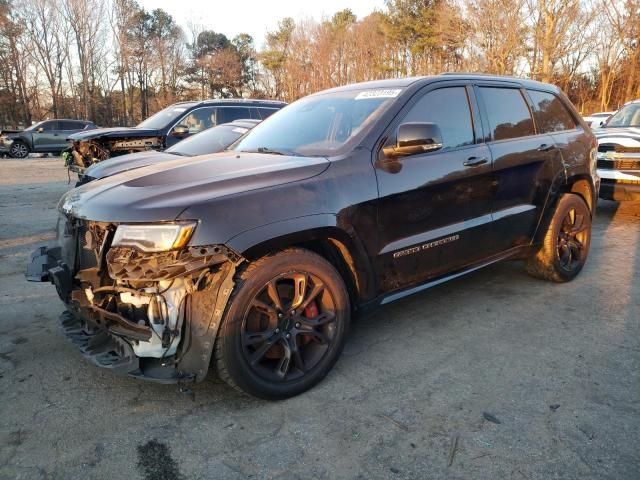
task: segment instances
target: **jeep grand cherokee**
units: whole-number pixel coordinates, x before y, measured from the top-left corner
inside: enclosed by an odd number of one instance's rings
[[[435,77],[399,79],[351,85],[314,94],[283,108],[238,141],[228,152],[145,167],[93,182],[68,192],[59,203],[58,244],[36,250],[27,273],[31,280],[52,280],[68,310],[61,317],[63,329],[88,359],[115,372],[163,382],[202,381],[211,364],[230,385],[255,396],[274,400],[299,394],[323,379],[341,353],[352,311],[384,304],[501,260],[523,258],[530,274],[559,283],[573,279],[584,266],[590,245],[591,222],[599,186],[595,170],[596,140],[564,95],[556,87],[531,81],[472,75],[444,75]]]

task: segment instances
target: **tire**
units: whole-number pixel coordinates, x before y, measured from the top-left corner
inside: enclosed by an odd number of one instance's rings
[[[282,399],[297,395],[311,388],[323,379],[341,354],[350,319],[350,301],[345,284],[336,269],[322,257],[308,250],[293,248],[266,256],[252,263],[237,277],[234,292],[227,307],[214,348],[214,362],[219,376],[235,389],[259,398],[271,400]]]
[[[27,144],[21,141],[14,141],[11,146],[9,152],[11,157],[21,159],[25,158],[29,155],[30,150]]]
[[[566,282],[575,278],[581,271],[586,261],[589,251],[591,236],[591,213],[583,198],[575,194],[564,194],[559,200],[552,218],[542,243],[526,262],[526,271],[534,277],[557,282]]]

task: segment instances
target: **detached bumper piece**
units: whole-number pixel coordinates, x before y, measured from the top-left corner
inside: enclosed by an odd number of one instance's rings
[[[141,358],[136,356],[130,344],[126,341],[101,329],[91,327],[77,318],[73,313],[66,311],[61,314],[59,321],[61,329],[64,334],[80,351],[85,358],[95,366],[111,370],[117,375],[134,377],[155,382],[168,384],[193,381],[193,376],[180,376],[174,366],[170,364],[165,365],[161,359]]]

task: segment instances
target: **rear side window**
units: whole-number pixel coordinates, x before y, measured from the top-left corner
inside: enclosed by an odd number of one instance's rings
[[[469,103],[465,87],[446,87],[429,92],[419,99],[407,114],[402,123],[416,122],[433,123],[437,124],[441,131],[444,148],[454,148],[474,144],[474,134]]]
[[[60,129],[63,130],[67,131],[74,130],[79,130],[84,129],[85,125],[84,124],[80,122],[66,121],[60,121],[61,125]]]
[[[552,93],[532,90],[527,90],[534,104],[534,115],[539,132],[547,133],[575,129],[577,125],[574,119],[560,99]]]
[[[264,120],[277,111],[279,109],[271,108],[259,108],[257,109],[260,115],[260,118]]]
[[[535,134],[534,124],[527,104],[520,90],[512,88],[486,87],[479,87],[487,114],[489,124],[492,134],[492,140],[501,140],[527,136]]]
[[[247,107],[219,107],[217,114],[217,123],[218,125],[231,122],[238,119],[250,119],[251,117],[250,109]]]

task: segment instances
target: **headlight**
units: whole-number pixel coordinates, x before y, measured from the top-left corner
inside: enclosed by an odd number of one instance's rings
[[[111,246],[125,246],[134,247],[144,252],[156,252],[167,251],[182,248],[188,243],[196,226],[196,222],[190,222],[186,223],[148,224],[139,224],[119,225],[116,230]]]

